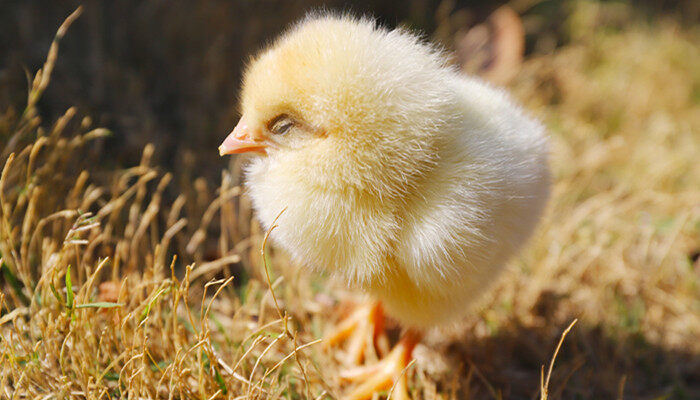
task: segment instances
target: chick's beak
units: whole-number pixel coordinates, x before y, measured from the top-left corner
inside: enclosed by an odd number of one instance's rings
[[[233,130],[225,139],[219,147],[220,156],[248,152],[257,152],[264,153],[267,146],[267,144],[260,129],[251,128],[247,122],[242,117],[241,119]]]

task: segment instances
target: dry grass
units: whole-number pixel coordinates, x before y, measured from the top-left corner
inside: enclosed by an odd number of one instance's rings
[[[314,385],[314,394],[321,387],[304,349],[314,344],[297,337],[298,320],[288,314],[276,312],[264,280],[260,279],[261,267],[258,257],[252,256],[251,279],[232,283],[235,276],[206,280],[260,247],[260,238],[245,239],[250,222],[249,207],[243,199],[233,204],[241,189],[229,184],[231,177],[224,173],[223,184],[213,196],[201,187],[196,199],[181,195],[171,204],[163,204],[163,193],[172,177],[149,165],[153,147],[145,147],[141,165],[112,173],[110,186],[96,187],[81,160],[90,141],[108,132],[91,128],[89,119],[76,124],[72,108],[50,128],[44,130],[34,107],[50,78],[60,38],[70,20],[60,30],[44,68],[36,76],[29,95],[28,106],[20,115],[8,110],[3,119],[4,164],[0,186],[2,213],[0,241],[4,282],[1,296],[0,396],[9,398],[62,397],[106,398],[110,397],[151,398],[157,397],[205,398],[246,394],[246,398],[264,398],[285,393],[305,393]],[[199,260],[210,224],[221,223],[218,251],[221,256],[214,261],[180,265],[171,255],[174,240],[185,240],[184,259]],[[195,218],[183,217],[187,204],[194,204]],[[188,221],[196,223],[193,232],[185,232]],[[290,302],[296,309],[306,310],[300,303]],[[305,296],[293,296],[301,303]],[[206,207],[198,211],[196,202]]]
[[[2,260],[0,334],[0,398],[335,398],[342,392],[335,355],[322,352],[316,341],[332,319],[334,301],[343,297],[333,284],[293,266],[281,255],[260,253],[265,238],[250,217],[250,206],[230,173],[222,172],[221,186],[211,190],[202,179],[181,190],[172,187],[172,176],[151,165],[153,146],[145,147],[140,165],[120,170],[102,169],[91,145],[109,132],[77,118],[74,108],[52,124],[43,123],[35,106],[50,79],[58,48],[55,41],[44,68],[35,76],[24,111],[0,110],[1,176],[0,181],[0,256]],[[696,256],[700,249],[700,139],[700,33],[667,20],[644,23],[628,8],[580,1],[565,22],[573,43],[527,61],[511,88],[549,126],[553,137],[554,194],[548,214],[532,243],[474,315],[448,333],[433,332],[416,351],[417,363],[408,371],[414,398],[488,399],[493,398],[700,398],[700,266]],[[563,330],[576,317],[579,321],[563,344],[543,394],[543,365],[548,365]],[[600,16],[614,6],[618,17],[616,30],[602,24]]]

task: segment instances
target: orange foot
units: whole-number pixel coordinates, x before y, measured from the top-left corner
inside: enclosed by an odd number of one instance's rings
[[[362,400],[371,399],[377,391],[389,390],[389,396],[391,400],[410,400],[407,388],[405,371],[412,357],[412,352],[420,337],[418,333],[408,330],[388,355],[375,364],[356,368],[344,372],[341,376],[345,380],[353,382],[359,382],[358,386],[347,395],[343,400]]]
[[[374,350],[380,357],[388,352],[388,342],[384,329],[384,315],[380,303],[370,303],[359,306],[347,317],[340,322],[324,339],[323,344],[324,350],[337,345],[343,342],[347,342],[346,349],[346,353],[343,361],[347,365],[356,366],[361,364],[366,357],[367,349]]]

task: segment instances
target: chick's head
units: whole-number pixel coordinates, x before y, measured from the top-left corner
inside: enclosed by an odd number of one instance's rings
[[[377,26],[373,20],[333,15],[314,15],[298,23],[252,60],[244,74],[240,106],[241,118],[237,126],[220,147],[221,154],[252,152],[259,156],[253,162],[254,168],[272,170],[276,166],[290,173],[305,177],[309,184],[330,190],[351,188],[374,193],[382,197],[390,197],[409,186],[412,178],[433,161],[434,132],[446,122],[445,106],[452,102],[452,93],[436,83],[446,71],[442,55],[413,35],[401,30],[390,31]]]

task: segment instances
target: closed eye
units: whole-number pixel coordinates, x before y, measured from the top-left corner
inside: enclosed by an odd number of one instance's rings
[[[283,114],[276,117],[268,124],[268,128],[273,134],[282,135],[287,133],[295,124],[294,120],[286,114]]]

